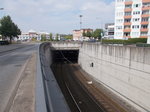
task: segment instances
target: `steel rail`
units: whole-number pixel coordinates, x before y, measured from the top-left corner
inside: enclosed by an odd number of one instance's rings
[[[82,112],[78,104],[73,96],[73,95],[68,86],[66,82],[65,81],[65,85],[70,95],[74,102],[76,106],[79,111],[80,112]]]
[[[107,111],[103,109],[98,103],[99,102],[96,102],[92,95],[88,93],[90,92],[86,91],[88,90],[84,88],[83,85],[82,86],[80,82],[79,84],[82,88],[87,94],[94,102],[103,112]],[[76,101],[75,100],[75,99],[72,94],[70,90],[65,81],[65,84],[67,88],[70,95],[71,95],[78,109],[80,109]],[[72,64],[74,64],[72,62],[65,57],[61,51],[60,51],[62,56],[63,56],[64,59]],[[81,110],[80,112],[82,112]],[[71,93],[71,94],[70,94],[70,93]]]

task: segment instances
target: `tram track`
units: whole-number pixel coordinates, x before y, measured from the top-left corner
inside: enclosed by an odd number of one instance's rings
[[[118,104],[113,101],[110,97],[106,95],[92,84],[91,85],[87,84],[87,81],[83,74],[81,72],[79,68],[79,65],[75,64],[73,64],[60,50],[60,54],[62,57],[59,63],[53,63],[52,65],[52,69],[60,87],[67,101],[72,112],[128,112]]]
[[[64,95],[69,105],[70,105],[70,103],[70,102],[75,104],[73,105],[75,106],[70,106],[71,110],[71,111],[76,112],[107,112],[102,108],[104,107],[99,106],[87,92],[79,83],[77,79],[74,76],[76,75],[73,75],[71,71],[68,69],[66,68],[70,65],[66,64],[54,64],[52,68],[55,73],[54,73],[57,80],[59,84],[62,91],[65,95]],[[56,68],[54,71],[54,66],[57,67],[57,71]],[[58,73],[62,73],[60,74],[56,74],[56,72]],[[67,97],[71,96],[70,97],[70,98]],[[59,75],[60,77],[57,76]],[[71,100],[73,101],[70,101]]]

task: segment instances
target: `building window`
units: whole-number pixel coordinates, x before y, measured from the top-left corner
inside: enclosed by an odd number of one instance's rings
[[[146,18],[142,18],[143,23],[145,21],[149,21],[149,18],[147,16]]]
[[[130,36],[130,32],[126,32],[125,31],[124,36]]]
[[[139,4],[134,4],[133,7],[136,8],[140,7],[141,6],[140,2]]]
[[[116,36],[119,36],[117,37],[122,36],[122,32],[116,32]]]
[[[140,11],[133,11],[133,15],[139,15],[140,13]]]
[[[124,0],[117,0],[117,2],[124,2]]]
[[[133,22],[137,22],[140,21],[140,18],[133,18]]]
[[[123,21],[127,22],[131,22],[131,19],[126,19]]]
[[[132,32],[132,36],[136,37],[139,36],[139,32]]]
[[[117,24],[118,23],[122,23],[123,21],[123,19],[116,19]]]
[[[127,16],[131,15],[131,12],[125,12],[125,16]]]
[[[132,5],[125,5],[125,8],[132,8]]]
[[[147,29],[148,27],[148,25],[141,25],[142,30],[143,29]]]
[[[117,28],[118,30],[122,29],[122,26],[116,26],[116,30]]]
[[[132,28],[135,29],[139,29],[139,25],[133,25]]]
[[[143,8],[146,7],[150,7],[150,2],[146,3],[143,3]]]
[[[116,16],[123,16],[124,13],[122,12],[118,12],[117,11]]]
[[[148,32],[141,32],[141,36],[147,36]]]
[[[124,29],[130,29],[131,26],[130,25],[126,25],[125,27],[124,25]]]
[[[149,14],[149,10],[145,10],[147,11],[142,11],[143,16],[145,14]]]

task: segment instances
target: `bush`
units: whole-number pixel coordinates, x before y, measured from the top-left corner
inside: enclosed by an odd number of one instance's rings
[[[126,45],[131,44],[142,43],[146,43],[147,42],[147,38],[130,38],[127,40],[118,39],[108,40],[103,40],[102,43],[105,44],[125,44]]]
[[[150,47],[150,44],[141,43],[137,43],[136,46],[139,47]]]

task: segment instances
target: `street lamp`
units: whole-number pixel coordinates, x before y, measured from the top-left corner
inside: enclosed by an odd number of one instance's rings
[[[82,30],[82,19],[83,15],[79,15],[80,19],[80,38],[82,41],[82,33],[81,28]]]
[[[83,15],[79,15],[80,19],[80,31],[82,27],[82,19]]]

